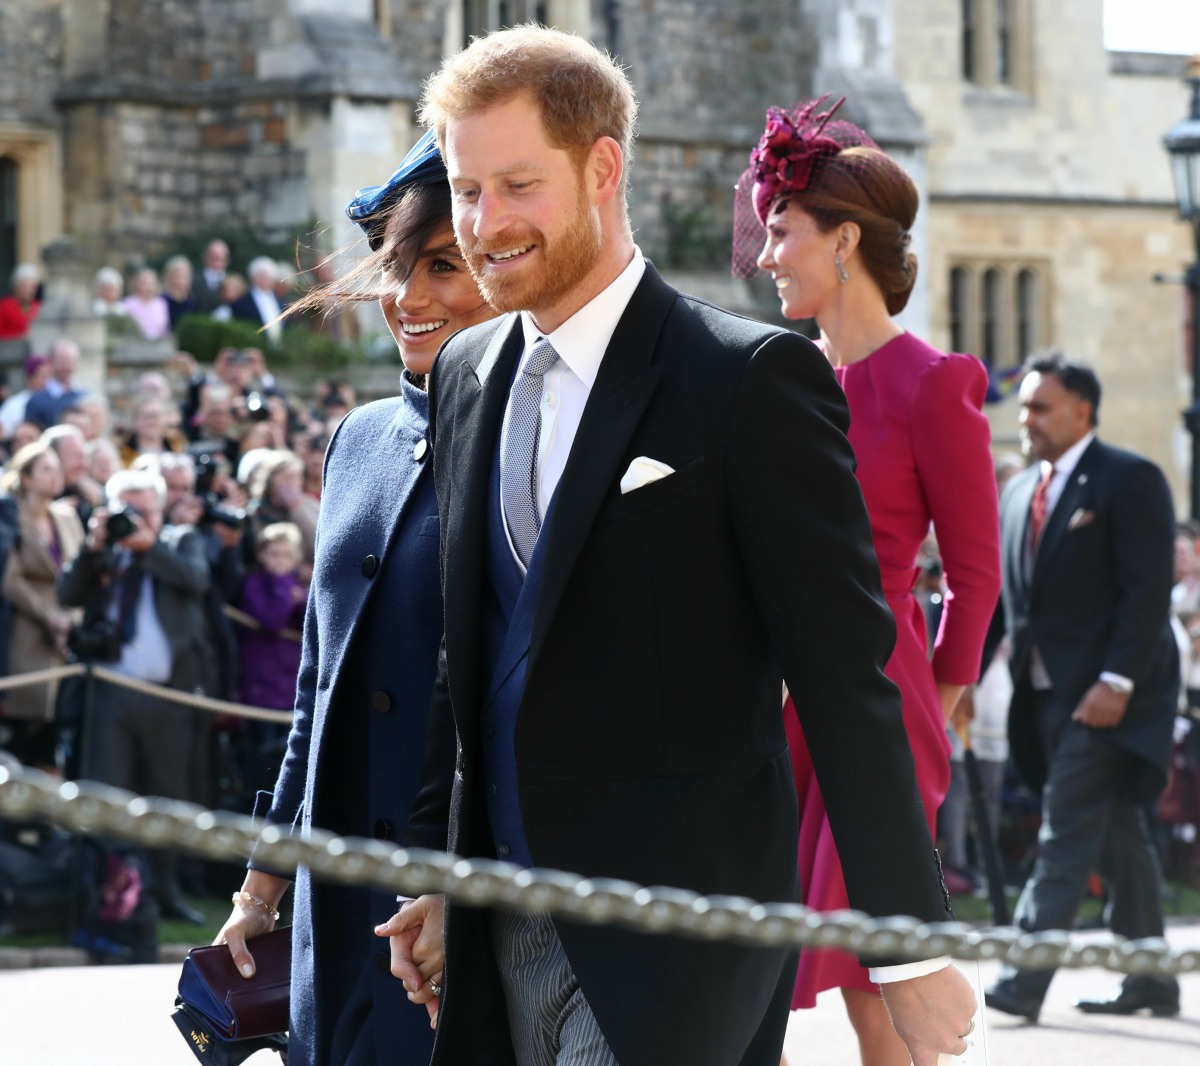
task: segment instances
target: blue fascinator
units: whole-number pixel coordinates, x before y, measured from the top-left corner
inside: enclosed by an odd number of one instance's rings
[[[434,138],[434,132],[430,129],[411,148],[386,183],[361,188],[346,206],[347,217],[361,228],[370,240],[374,237],[379,215],[396,201],[405,189],[413,186],[431,184],[446,180],[447,171]]]

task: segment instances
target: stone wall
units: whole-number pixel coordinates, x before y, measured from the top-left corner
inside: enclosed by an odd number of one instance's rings
[[[296,106],[290,101],[252,98],[170,106],[125,101],[81,102],[68,111],[64,120],[64,169],[70,180],[67,208],[67,230],[103,248],[104,258],[122,265],[143,256],[154,257],[170,250],[180,238],[215,224],[249,228],[274,241],[286,237],[292,224],[305,216],[280,220],[271,213],[291,185],[304,184],[307,157],[289,136]]]
[[[0,123],[46,124],[55,122],[53,98],[59,81],[62,50],[62,32],[61,5],[53,0],[24,0],[0,3]]]
[[[1092,363],[1105,389],[1101,413],[1101,433],[1108,441],[1146,454],[1164,469],[1183,508],[1188,475],[1179,414],[1186,405],[1187,386],[1183,348],[1184,303],[1181,286],[1154,282],[1155,273],[1176,273],[1188,254],[1188,235],[1172,226],[1173,214],[1170,208],[1021,203],[961,203],[936,205],[930,220],[932,305],[939,310],[932,333],[936,343],[947,345],[948,254],[994,256],[1000,249],[1048,264],[1049,341],[1070,356]],[[1018,406],[1015,398],[988,408],[996,447],[1016,451]]]

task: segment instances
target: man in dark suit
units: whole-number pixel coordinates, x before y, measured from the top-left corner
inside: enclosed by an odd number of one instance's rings
[[[197,310],[206,313],[215,310],[220,304],[220,288],[228,269],[230,257],[229,247],[223,240],[214,239],[205,248],[200,269],[195,272],[191,293],[192,298],[196,301]]]
[[[166,487],[159,473],[149,470],[119,471],[106,485],[110,508],[97,508],[91,516],[84,549],[60,577],[59,598],[64,605],[84,608],[83,633],[93,635],[93,644],[76,652],[128,677],[188,692],[203,692],[216,672],[204,606],[211,579],[203,538],[192,526],[163,526]],[[153,694],[100,685],[91,724],[83,730],[90,738],[83,767],[85,776],[121,788],[176,799],[188,799],[194,710]],[[153,853],[154,888],[163,914],[203,924],[205,918],[184,900],[177,880],[174,856],[162,851]],[[109,523],[110,514],[118,506],[128,521],[123,530]]]
[[[1170,627],[1174,518],[1172,497],[1160,469],[1144,458],[1101,442],[1095,435],[1101,388],[1092,370],[1054,355],[1032,360],[1020,389],[1022,443],[1037,462],[1007,484],[1001,500],[1003,604],[1013,648],[1010,664],[1015,687],[1008,720],[1012,757],[1027,784],[1042,793],[1043,819],[1036,862],[1016,908],[1015,924],[1028,931],[1070,929],[1093,869],[1108,882],[1112,932],[1131,938],[1163,936],[1158,861],[1147,832],[1144,808],[1164,787],[1179,683],[1178,652]],[[1090,1013],[1178,1013],[1178,982],[1163,976],[1129,976],[1111,999],[1076,1003]],[[986,997],[989,1007],[1036,1020],[1053,972],[1006,969]]]
[[[436,807],[457,853],[773,901],[796,897],[796,802],[780,707],[781,676],[796,699],[840,846],[852,905],[869,912],[945,920],[948,910],[919,798],[896,690],[881,672],[894,640],[848,441],[845,400],[821,352],[797,335],[742,319],[672,290],[633,245],[624,194],[635,104],[623,72],[585,41],[552,31],[522,28],[485,37],[446,64],[427,89],[424,115],[437,132],[449,170],[458,243],[490,304],[513,313],[448,341],[431,378],[435,478],[441,519],[446,628],[436,723],[452,711],[459,743],[453,794],[418,809],[408,843],[438,842]],[[778,1066],[795,970],[794,954],[453,906],[446,917],[446,958],[416,950],[417,970],[404,952],[416,929],[442,929],[438,903],[423,897],[379,930],[393,936],[393,963],[419,1002],[443,996],[434,1062],[613,1066]],[[974,1000],[962,975],[941,960],[880,972],[897,1027],[920,1066],[965,1049]]]
[[[249,285],[248,291],[229,306],[233,319],[244,321],[259,327],[265,327],[265,334],[270,344],[277,344],[282,336],[282,324],[276,320],[283,311],[275,290],[280,274],[278,265],[271,257],[261,256],[251,261],[247,269]]]

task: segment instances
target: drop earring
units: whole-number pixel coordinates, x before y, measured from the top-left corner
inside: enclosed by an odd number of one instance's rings
[[[838,277],[841,284],[846,284],[850,281],[850,276],[845,267],[839,254],[834,256],[834,262]]]

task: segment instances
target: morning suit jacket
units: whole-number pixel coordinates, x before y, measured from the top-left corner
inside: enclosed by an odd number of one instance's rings
[[[426,396],[405,380],[404,397],[388,398],[355,409],[341,422],[327,449],[314,570],[307,608],[293,722],[286,754],[272,797],[261,793],[257,806],[272,823],[290,825],[303,834],[314,826],[341,834],[390,841],[402,834],[419,787],[442,622],[438,566],[438,521],[426,442]],[[301,867],[295,881],[289,1061],[293,1066],[329,1065],[338,1023],[352,1029],[367,1012],[376,1019],[374,1060],[401,1066],[426,1066],[433,1044],[426,1009],[409,1003],[401,982],[389,973],[389,942],[373,935],[373,927],[396,912],[395,891],[356,889],[315,880]],[[454,766],[451,749],[441,774],[446,788]]]
[[[1013,645],[1010,667],[1016,687],[1008,721],[1012,756],[1024,780],[1037,791],[1046,783],[1047,766],[1042,729],[1063,724],[1105,670],[1132,679],[1135,688],[1122,722],[1102,735],[1138,756],[1130,784],[1134,797],[1149,801],[1164,787],[1179,681],[1178,650],[1168,622],[1173,578],[1174,509],[1169,488],[1159,468],[1145,458],[1095,440],[1086,448],[1047,519],[1031,571],[1026,558],[1030,505],[1042,471],[1038,463],[1010,480],[1001,498],[1003,597],[1007,628]],[[1031,653],[1036,645],[1053,684],[1054,696],[1046,711],[1058,720],[1050,723],[1035,721],[1029,674]]]
[[[605,352],[542,534],[544,557],[515,742],[522,818],[534,864],[584,874],[771,900],[796,899],[796,802],[780,707],[782,676],[796,699],[840,847],[853,905],[871,913],[910,913],[935,922],[948,916],[901,719],[899,694],[881,671],[894,641],[846,431],[845,399],[822,353],[800,336],[737,317],[674,291],[648,266]],[[482,603],[490,462],[523,338],[518,317],[509,314],[450,339],[435,365],[431,389],[435,473],[442,527],[446,629],[435,716],[453,713],[460,745],[450,808],[450,849],[468,856],[493,856],[481,757]],[[588,1002],[621,1066],[776,1064],[795,960],[778,951],[660,937],[554,922]],[[435,1064],[508,1062],[500,995],[483,915],[454,905],[448,912],[446,969]],[[638,455],[668,463],[675,473],[625,495],[620,476]],[[436,831],[432,818],[410,825],[410,844]]]

